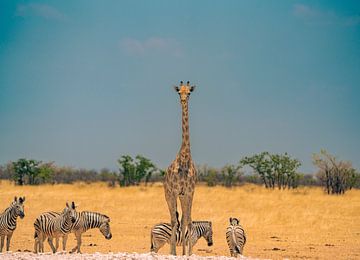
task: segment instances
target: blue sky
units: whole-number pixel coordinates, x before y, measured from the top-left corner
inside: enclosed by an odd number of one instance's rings
[[[196,163],[219,167],[229,163],[237,163],[241,157],[264,151],[279,153],[287,152],[302,161],[301,171],[312,173],[315,169],[311,162],[311,155],[323,148],[342,159],[351,160],[356,168],[360,169],[360,1],[114,1],[21,1],[5,0],[0,2],[0,164],[25,157],[46,161],[54,161],[59,165],[100,169],[104,167],[115,169],[117,159],[123,154],[142,154],[150,158],[160,167],[166,167],[174,158],[181,142],[180,105],[172,86],[181,80],[193,82],[197,87],[190,100],[190,132],[193,158]]]

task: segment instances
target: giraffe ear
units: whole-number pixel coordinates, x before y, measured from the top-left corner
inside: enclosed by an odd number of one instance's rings
[[[196,86],[195,85],[190,87],[190,92],[193,92],[194,91]]]
[[[178,92],[180,91],[178,90],[180,90],[178,86],[174,86],[175,91]]]

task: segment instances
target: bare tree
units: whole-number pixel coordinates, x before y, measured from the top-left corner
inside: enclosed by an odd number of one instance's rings
[[[351,189],[354,185],[353,180],[356,175],[356,170],[352,167],[352,163],[348,161],[338,161],[335,156],[331,155],[325,150],[321,150],[319,154],[313,154],[313,164],[319,168],[317,176],[323,183],[328,194],[344,194],[347,189]]]

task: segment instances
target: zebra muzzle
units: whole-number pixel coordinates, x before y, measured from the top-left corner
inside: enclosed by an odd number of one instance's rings
[[[109,240],[112,238],[112,234],[111,233],[105,237],[108,241]]]

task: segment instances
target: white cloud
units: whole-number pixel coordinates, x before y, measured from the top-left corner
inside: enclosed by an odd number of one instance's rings
[[[44,18],[50,20],[66,20],[66,15],[65,15],[55,8],[49,5],[45,4],[29,3],[31,4],[19,4],[16,9],[16,14],[17,16],[26,17],[35,16]]]
[[[343,16],[339,15],[332,11],[326,10],[320,10],[304,4],[293,4],[293,14],[298,17],[302,19],[305,23],[309,24],[326,25],[332,25],[353,26],[360,25],[360,15],[350,16]]]
[[[176,57],[180,57],[184,54],[179,44],[176,40],[169,38],[151,37],[144,40],[140,40],[133,38],[124,38],[120,40],[120,47],[126,54],[140,56],[156,52],[169,54]]]

